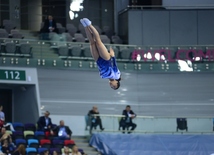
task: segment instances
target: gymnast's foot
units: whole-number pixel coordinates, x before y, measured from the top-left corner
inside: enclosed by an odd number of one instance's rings
[[[86,25],[83,19],[80,19],[80,21],[84,28],[85,26],[86,28]]]
[[[87,18],[83,18],[83,20],[86,26],[89,26],[93,23]]]

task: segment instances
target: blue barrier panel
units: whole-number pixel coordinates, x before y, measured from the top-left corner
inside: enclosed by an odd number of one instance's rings
[[[101,133],[103,134],[93,134],[92,139],[91,137],[90,143],[93,147],[97,148],[99,151],[105,155],[161,155],[209,155],[214,153],[214,135],[211,134],[209,135],[166,135],[162,134],[158,135],[143,135],[133,134],[129,135],[121,134],[107,134]]]

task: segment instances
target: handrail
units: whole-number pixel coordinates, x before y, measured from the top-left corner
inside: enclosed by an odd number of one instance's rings
[[[93,116],[107,117],[126,117],[123,115],[115,115],[101,114],[94,114]],[[154,118],[154,116],[136,116],[139,118]]]
[[[166,132],[162,131],[154,131],[138,130],[133,130],[135,131],[130,131],[134,133],[145,134],[188,134],[186,135],[193,134],[214,134],[214,132],[212,131],[190,131],[186,132],[182,131],[178,132],[176,131],[164,131]],[[124,130],[117,130],[119,129],[111,130],[105,129],[105,132],[121,133],[122,131],[126,131]],[[97,131],[92,131],[95,132]]]
[[[212,46],[212,44],[208,45],[138,45],[122,44],[104,44],[108,46],[113,46],[128,47],[134,47],[138,48],[143,47],[212,47],[210,46],[214,47],[214,43]],[[9,38],[0,38],[2,40],[9,40],[14,41],[12,40],[19,41],[30,41],[37,42],[52,43],[69,43],[81,45],[89,45],[89,43],[81,42],[73,42],[61,41],[43,40],[30,39],[24,38],[25,39]]]
[[[10,38],[0,38],[2,40],[9,40],[14,41],[12,40],[21,41],[30,41],[37,42],[52,43],[67,43],[78,44],[85,45],[89,45],[89,43],[83,42],[73,42],[63,41],[59,41],[55,40],[57,41],[51,40],[41,40],[37,39],[39,40],[34,39],[30,39],[24,38],[25,39]],[[129,47],[138,47],[138,45],[124,44],[107,44],[105,43],[106,46],[114,46]],[[58,34],[61,35],[63,34]]]
[[[130,7],[134,8],[132,7],[146,7],[144,8],[149,7],[147,8],[156,7],[214,7],[214,4],[212,5],[213,4],[209,5],[204,4],[206,5],[201,4],[199,5],[175,5],[177,6],[173,5],[130,5],[126,6],[129,8]]]
[[[152,119],[167,118],[189,118],[204,119],[204,118],[213,119],[214,117],[214,116],[138,116],[137,114],[136,118],[145,118]],[[108,117],[126,117],[123,115],[116,115],[102,114],[94,114],[93,116]]]
[[[140,9],[147,8],[160,8],[169,10],[172,9],[190,9],[188,8],[197,9],[210,9],[214,8],[214,4],[212,5],[194,5],[196,6],[188,5],[179,6],[165,5],[127,5],[127,7],[122,9],[118,12],[118,16],[119,15],[129,10],[129,9],[142,8]]]

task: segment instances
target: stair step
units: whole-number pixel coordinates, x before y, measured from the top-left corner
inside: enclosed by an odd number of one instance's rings
[[[75,141],[75,143],[79,146],[86,147],[90,147],[88,143],[79,143]]]
[[[100,153],[96,152],[84,152],[88,155],[102,155]]]
[[[86,139],[72,139],[76,142],[74,143],[88,143],[88,140]]]
[[[89,137],[85,136],[72,136],[72,139],[87,139]]]
[[[72,136],[72,141],[73,139],[78,147],[79,148],[83,149],[86,154],[89,155],[102,155],[98,152],[97,151],[97,150],[89,145],[89,136]]]
[[[78,148],[80,148],[84,150],[84,152],[92,151],[97,152],[97,150],[95,148],[91,147],[84,147],[78,146]]]

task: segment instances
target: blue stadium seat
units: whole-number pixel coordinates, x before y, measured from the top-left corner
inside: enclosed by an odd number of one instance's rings
[[[21,143],[22,144],[26,146],[26,140],[24,139],[16,139],[15,141],[15,145],[18,147]]]
[[[52,153],[53,155],[54,150],[55,151],[60,154],[61,152],[61,148],[50,148],[49,150],[51,155]]]
[[[26,154],[29,155],[36,155],[37,154],[37,150],[38,149],[29,147],[27,148],[26,149]]]
[[[32,131],[36,132],[34,131],[36,131],[36,127],[35,124],[31,123],[25,123],[24,126],[25,126],[25,130]]]
[[[13,128],[14,126],[15,131],[22,131],[23,133],[24,129],[24,124],[23,123],[15,122],[13,124],[12,122]]]
[[[49,149],[47,148],[38,148],[38,152],[37,150],[38,154],[44,153],[43,152]]]
[[[45,138],[45,133],[42,131],[35,131],[34,135],[36,139],[40,140]]]
[[[36,139],[28,139],[28,147],[38,148],[39,146],[39,141]]]
[[[18,139],[24,139],[24,135],[22,131],[14,131],[12,134],[13,140]]]

